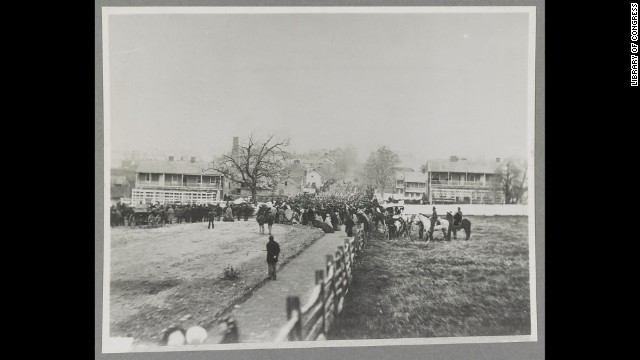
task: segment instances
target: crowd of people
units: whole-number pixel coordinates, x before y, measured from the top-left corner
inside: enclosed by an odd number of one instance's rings
[[[374,218],[374,213],[383,214],[384,210],[378,203],[376,199],[367,199],[362,195],[358,194],[321,196],[305,194],[284,198],[272,199],[260,205],[256,214],[256,219],[259,225],[261,234],[265,234],[264,224],[268,225],[270,235],[273,223],[296,224],[320,228],[326,233],[331,233],[340,230],[343,225],[347,236],[353,236],[354,227],[358,224],[363,224],[365,232],[368,233]]]
[[[369,234],[374,227],[398,213],[387,213],[374,197],[368,198],[361,194],[354,194],[344,195],[330,195],[320,196],[316,194],[303,194],[284,198],[278,197],[271,198],[264,202],[253,205],[247,203],[235,204],[229,199],[225,202],[215,204],[189,204],[185,205],[173,204],[149,204],[147,210],[143,212],[147,224],[161,226],[165,224],[184,223],[209,222],[208,228],[215,228],[213,221],[221,221],[228,222],[246,220],[254,216],[259,226],[259,234],[267,234],[264,224],[268,225],[268,234],[272,235],[272,227],[274,223],[310,226],[320,228],[326,233],[331,233],[340,230],[343,225],[347,236],[353,236],[354,227],[358,224],[363,224],[365,233]],[[120,203],[111,207],[111,226],[120,226],[136,224],[134,208]],[[430,219],[430,231],[439,217],[434,206]],[[454,223],[459,223],[463,214],[459,211],[454,218]],[[424,225],[420,224],[420,236],[424,230]]]
[[[210,204],[188,204],[184,205],[178,204],[149,204],[138,206],[137,209],[126,204],[120,203],[111,206],[110,211],[110,223],[111,227],[120,226],[134,225],[142,223],[146,223],[150,225],[160,225],[178,223],[189,223],[204,222],[209,220],[209,212],[214,211],[216,221],[239,221],[243,218],[246,222],[254,212],[254,208],[247,203],[239,204],[235,204],[228,200],[226,203]]]

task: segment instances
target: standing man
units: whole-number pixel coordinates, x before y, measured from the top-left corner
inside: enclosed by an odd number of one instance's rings
[[[223,212],[223,210],[219,202],[216,206],[215,210],[217,219],[217,221],[221,221],[221,217]]]
[[[237,221],[240,221],[241,219],[242,214],[243,210],[244,210],[242,205],[239,205],[235,210],[235,214],[237,218]]]
[[[243,215],[244,221],[248,221],[248,216],[249,218],[250,213],[253,208],[251,205],[245,203],[243,206]]]
[[[273,211],[269,210],[267,210],[267,222],[269,233],[270,236],[271,234],[272,228],[275,218]],[[274,208],[271,209],[275,209],[275,206]]]
[[[307,211],[307,216],[308,224],[312,226],[314,226],[315,216],[314,210],[313,210],[312,206],[310,206]]]
[[[175,215],[175,211],[172,205],[167,211],[167,222],[168,224],[172,224]]]
[[[276,270],[280,248],[278,243],[274,239],[273,235],[269,235],[269,240],[266,246],[267,252],[267,256],[268,272],[269,276],[272,280],[276,280]]]
[[[208,213],[208,229],[211,228],[215,228],[214,221],[215,217],[215,213],[213,209],[214,208],[211,208]]]
[[[265,232],[264,231],[264,224],[267,220],[266,213],[266,206],[262,205],[259,209],[257,213],[256,219],[259,225],[260,233],[262,236]]]

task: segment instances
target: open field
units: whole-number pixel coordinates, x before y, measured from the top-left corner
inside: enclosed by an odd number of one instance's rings
[[[437,241],[426,244],[424,240],[415,241],[403,240],[394,241],[372,240],[357,261],[354,282],[346,300],[345,307],[336,326],[331,331],[328,339],[360,339],[516,335],[530,335],[529,268],[528,243],[528,217],[473,217],[469,216],[472,226],[472,235],[470,241],[464,241],[464,232],[458,233],[458,239],[450,242]],[[436,240],[442,240],[442,233],[434,233]],[[417,240],[417,230],[413,237]]]
[[[251,219],[246,222],[215,222],[215,229],[207,229],[207,223],[175,224],[158,228],[139,228],[117,227],[111,229],[110,310],[111,336],[133,337],[135,342],[155,342],[161,330],[173,324],[179,324],[186,328],[197,324],[207,327],[214,324],[237,303],[249,296],[267,278],[266,254],[265,247],[269,235],[260,235],[256,221]],[[324,234],[317,228],[273,224],[273,234],[281,246],[280,267]],[[228,264],[239,270],[239,277],[232,281],[222,279],[224,269]]]

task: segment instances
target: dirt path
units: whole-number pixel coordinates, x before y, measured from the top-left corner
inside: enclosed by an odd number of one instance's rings
[[[347,238],[344,230],[326,234],[309,247],[300,255],[285,265],[278,273],[276,281],[269,281],[259,289],[246,301],[233,311],[233,315],[237,321],[241,343],[272,342],[279,332],[281,327],[286,323],[286,296],[291,295],[301,296],[301,306],[306,303],[315,284],[315,270],[325,269],[326,255],[334,254],[338,246],[342,245]]]
[[[207,223],[183,224],[151,229],[145,228],[113,228],[111,238],[110,325],[111,335],[132,337],[137,341],[154,342],[161,329],[173,324],[188,326],[197,324],[206,325],[213,323],[230,306],[244,297],[249,296],[267,276],[265,261],[267,236],[258,234],[258,226],[255,220],[246,222],[215,222],[215,229],[207,229]],[[324,235],[320,229],[308,227],[274,224],[273,234],[281,245],[284,258],[295,255]],[[224,267],[228,265],[232,265],[241,272],[237,280],[221,280]]]

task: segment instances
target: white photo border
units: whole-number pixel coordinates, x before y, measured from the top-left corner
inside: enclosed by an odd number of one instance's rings
[[[478,14],[483,13],[528,13],[528,81],[527,85],[528,97],[527,122],[528,156],[528,174],[535,174],[535,142],[536,88],[535,84],[536,72],[536,6],[371,6],[353,7],[349,6],[307,7],[276,6],[262,7],[210,7],[190,6],[180,7],[166,6],[120,7],[102,6],[102,37],[104,129],[104,187],[104,234],[102,330],[102,353],[188,351],[275,349],[300,348],[414,345],[532,342],[538,342],[536,282],[535,219],[536,215],[535,176],[530,176],[528,180],[528,211],[529,271],[531,335],[463,337],[412,338],[353,340],[332,340],[311,342],[305,341],[278,343],[246,343],[171,347],[169,346],[131,349],[128,339],[110,337],[110,242],[111,234],[109,224],[111,147],[110,110],[109,43],[109,16],[128,14],[309,14],[380,14],[453,13]]]

